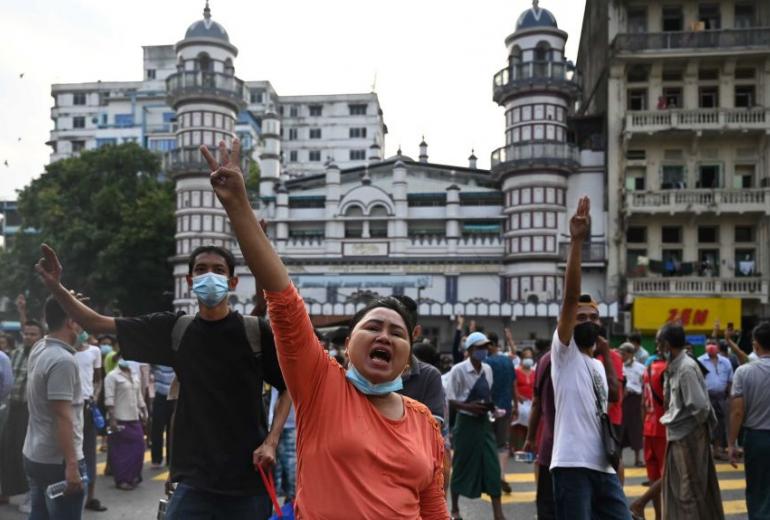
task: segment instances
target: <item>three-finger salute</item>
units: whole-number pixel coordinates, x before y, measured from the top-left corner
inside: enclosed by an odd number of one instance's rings
[[[231,153],[228,153],[224,140],[220,142],[218,147],[219,155],[218,161],[204,144],[199,148],[212,171],[210,180],[213,189],[222,204],[226,206],[241,202],[248,202],[243,174],[240,167],[240,143],[239,139],[233,139]]]

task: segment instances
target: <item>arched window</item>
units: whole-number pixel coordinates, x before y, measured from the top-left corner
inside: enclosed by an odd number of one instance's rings
[[[204,52],[202,52],[197,55],[196,62],[197,70],[204,72],[213,72],[213,63],[209,55]]]
[[[227,58],[224,63],[224,71],[225,75],[232,76],[234,75],[234,68],[232,60],[229,58]]]
[[[551,47],[549,43],[545,41],[541,41],[536,45],[534,52],[534,61],[550,61],[551,57]]]
[[[387,208],[382,205],[377,205],[372,207],[369,213],[369,217],[373,220],[369,221],[370,235],[373,238],[387,238],[388,234],[388,223],[386,219],[388,216]]]
[[[517,79],[521,76],[520,72],[522,55],[521,50],[517,44],[512,49],[509,56],[509,63],[511,79]]]
[[[362,238],[363,234],[363,209],[359,206],[350,206],[345,213],[345,217],[354,220],[345,220],[345,238]]]

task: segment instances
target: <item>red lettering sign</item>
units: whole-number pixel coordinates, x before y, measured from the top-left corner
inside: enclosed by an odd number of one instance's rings
[[[707,323],[709,311],[708,309],[678,308],[672,308],[668,310],[668,317],[666,321],[668,323],[677,322],[685,327],[689,325],[704,325]]]

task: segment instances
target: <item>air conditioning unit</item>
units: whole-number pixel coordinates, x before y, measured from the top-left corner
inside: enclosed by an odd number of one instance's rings
[[[523,298],[526,303],[544,303],[550,301],[552,297],[551,293],[547,291],[533,291],[535,290],[526,291],[526,290],[522,292]]]

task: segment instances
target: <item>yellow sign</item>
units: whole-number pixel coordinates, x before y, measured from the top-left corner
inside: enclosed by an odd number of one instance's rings
[[[642,331],[655,331],[665,324],[671,322],[680,322],[687,332],[696,331],[711,331],[717,319],[720,323],[720,327],[723,331],[730,322],[734,323],[736,329],[740,328],[741,318],[741,300],[733,298],[656,298],[636,297],[633,303],[633,324],[635,329]]]

